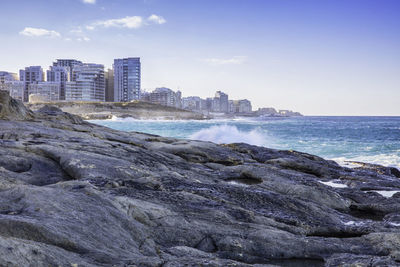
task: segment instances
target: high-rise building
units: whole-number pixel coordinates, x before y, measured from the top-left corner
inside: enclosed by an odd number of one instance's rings
[[[50,70],[47,71],[47,81],[50,82],[54,83],[58,83],[60,88],[59,93],[59,99],[56,100],[65,100],[65,90],[66,82],[69,81],[70,77],[69,70],[70,72],[69,67],[63,66],[50,66]]]
[[[32,99],[35,99],[35,101],[39,101],[38,100],[46,102],[57,101],[59,100],[60,94],[61,86],[59,82],[40,82],[36,83],[33,83],[29,85],[29,102],[33,102]]]
[[[57,59],[56,62],[53,62],[53,66],[56,67],[66,67],[69,74],[69,81],[74,81],[73,72],[73,67],[77,65],[81,65],[84,64],[80,61],[73,59]]]
[[[27,67],[23,70],[20,70],[20,81],[23,81],[25,85],[24,90],[23,101],[26,102],[29,100],[29,85],[44,81],[44,74],[43,69],[39,66],[29,66],[31,67]]]
[[[114,73],[112,69],[108,69],[105,74],[106,89],[105,92],[105,101],[110,102],[114,102]]]
[[[246,99],[242,99],[244,100],[240,100],[238,101],[239,106],[238,111],[240,113],[251,113],[252,111],[252,106],[250,101]]]
[[[229,104],[228,95],[220,91],[217,91],[215,95],[215,111],[218,112],[228,113],[229,111]],[[219,109],[218,107],[219,105]]]
[[[213,97],[215,98],[212,98],[211,107],[211,111],[214,112],[221,112],[220,101],[221,100],[217,97]]]
[[[105,101],[105,86],[104,65],[98,64],[88,64],[86,63],[81,65],[77,65],[73,67],[73,81],[66,82],[66,101]]]
[[[250,101],[246,99],[242,99],[244,100],[236,100],[230,101],[229,100],[230,108],[229,112],[234,113],[251,113],[252,111],[252,106]]]
[[[182,93],[179,89],[175,94],[175,107],[178,108],[182,108]]]
[[[131,58],[115,59],[113,64],[114,74],[114,101],[119,102],[126,102],[134,100],[139,100],[141,96],[141,67],[140,58]]]
[[[197,96],[189,96],[191,97],[186,97],[182,98],[182,108],[194,111],[199,111],[204,109],[205,108],[201,105],[204,105],[205,101],[204,103],[201,98]]]
[[[148,94],[147,94],[146,98],[149,102],[166,106],[181,108],[181,93],[180,91],[176,92],[168,88],[162,87],[161,88],[157,88],[152,92]]]

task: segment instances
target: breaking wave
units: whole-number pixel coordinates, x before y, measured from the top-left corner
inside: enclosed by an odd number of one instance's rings
[[[376,164],[380,165],[393,167],[400,168],[400,156],[395,154],[380,154],[376,155],[368,155],[349,157],[339,157],[333,158],[331,159],[339,163],[340,165],[350,167],[353,165],[347,161],[351,161],[363,162],[367,163]]]
[[[247,143],[253,145],[264,146],[266,143],[265,137],[258,129],[252,130],[247,132],[238,130],[237,126],[222,125],[217,126],[213,126],[209,128],[201,130],[191,135],[190,139],[205,141],[210,141],[216,143]]]

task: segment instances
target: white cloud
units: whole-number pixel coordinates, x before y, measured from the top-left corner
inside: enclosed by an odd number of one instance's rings
[[[69,32],[73,34],[82,34],[83,32],[82,28],[80,27],[78,27],[78,28],[70,30]]]
[[[23,31],[19,32],[20,36],[21,35],[32,37],[50,37],[52,38],[61,37],[61,34],[57,32],[52,30],[48,30],[40,28],[25,27]]]
[[[88,4],[96,4],[96,0],[82,0],[83,3]]]
[[[162,16],[158,16],[158,15],[153,14],[147,18],[148,21],[156,24],[162,24],[166,23],[166,21]]]
[[[159,16],[154,14],[145,19],[140,16],[128,16],[123,18],[104,20],[95,22],[89,25],[85,26],[86,30],[93,30],[99,27],[103,27],[108,28],[113,27],[133,29],[137,29],[142,27],[146,25],[155,24],[162,24],[166,23],[166,20],[161,16]]]
[[[85,41],[83,42],[89,42],[90,40],[91,39],[85,36],[81,37],[80,37],[76,39],[77,41],[81,42]]]
[[[214,58],[210,58],[202,59],[202,61],[208,63],[212,65],[237,65],[242,64],[246,61],[247,57],[243,56],[236,56],[229,59]]]
[[[109,19],[111,20],[98,21],[90,25],[86,26],[87,29],[92,30],[96,27],[107,27],[105,28],[114,27],[127,28],[131,29],[135,29],[139,28],[143,26],[143,18],[139,16],[126,16],[128,17],[117,19]]]

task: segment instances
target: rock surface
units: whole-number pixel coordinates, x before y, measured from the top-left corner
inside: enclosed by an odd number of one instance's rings
[[[179,120],[188,120],[186,119],[202,120],[207,118],[201,114],[200,114],[185,110],[139,101],[134,102],[126,102],[122,103],[108,102],[67,102],[45,103],[32,103],[26,104],[28,108],[36,111],[47,105],[53,105],[65,112],[77,115],[86,120],[107,119],[111,119],[113,116],[121,118],[129,117],[137,119],[156,119]]]
[[[393,169],[365,164],[355,169],[344,168],[333,162],[311,155],[293,151],[282,151],[242,144],[217,145],[209,142],[181,140],[138,133],[126,133],[87,123],[80,118],[53,107],[45,107],[34,113],[0,92],[0,260],[0,266],[291,266],[400,266],[400,192],[400,180]],[[392,191],[390,197],[381,195],[382,191]]]

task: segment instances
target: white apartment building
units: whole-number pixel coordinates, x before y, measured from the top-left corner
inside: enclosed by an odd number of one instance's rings
[[[39,83],[35,83],[29,84],[29,102],[32,102],[32,99],[40,99],[40,100],[45,102],[58,101],[60,96],[60,94],[61,86],[59,82],[37,82]]]
[[[44,74],[43,69],[39,66],[29,66],[31,67],[27,67],[23,70],[20,70],[20,81],[23,81],[25,85],[24,90],[24,95],[23,100],[24,102],[28,102],[29,98],[29,85],[44,81]]]
[[[83,64],[74,66],[72,71],[73,73],[73,81],[67,82],[66,81],[65,96],[66,101],[105,101],[105,86],[104,65],[96,64],[85,63]]]
[[[60,91],[58,100],[65,100],[65,90],[66,82],[70,80],[70,71],[69,67],[59,66],[50,66],[50,68],[47,72],[47,81],[53,83],[58,83],[60,87]]]
[[[246,99],[241,99],[243,100],[233,100],[229,101],[229,112],[232,113],[240,113],[242,114],[247,113],[251,113],[252,111],[252,106],[250,101]]]
[[[159,87],[161,88],[156,88],[153,92],[146,94],[142,99],[149,102],[166,106],[181,108],[182,105],[181,100],[181,92],[179,91],[175,92],[171,89],[163,87]]]

